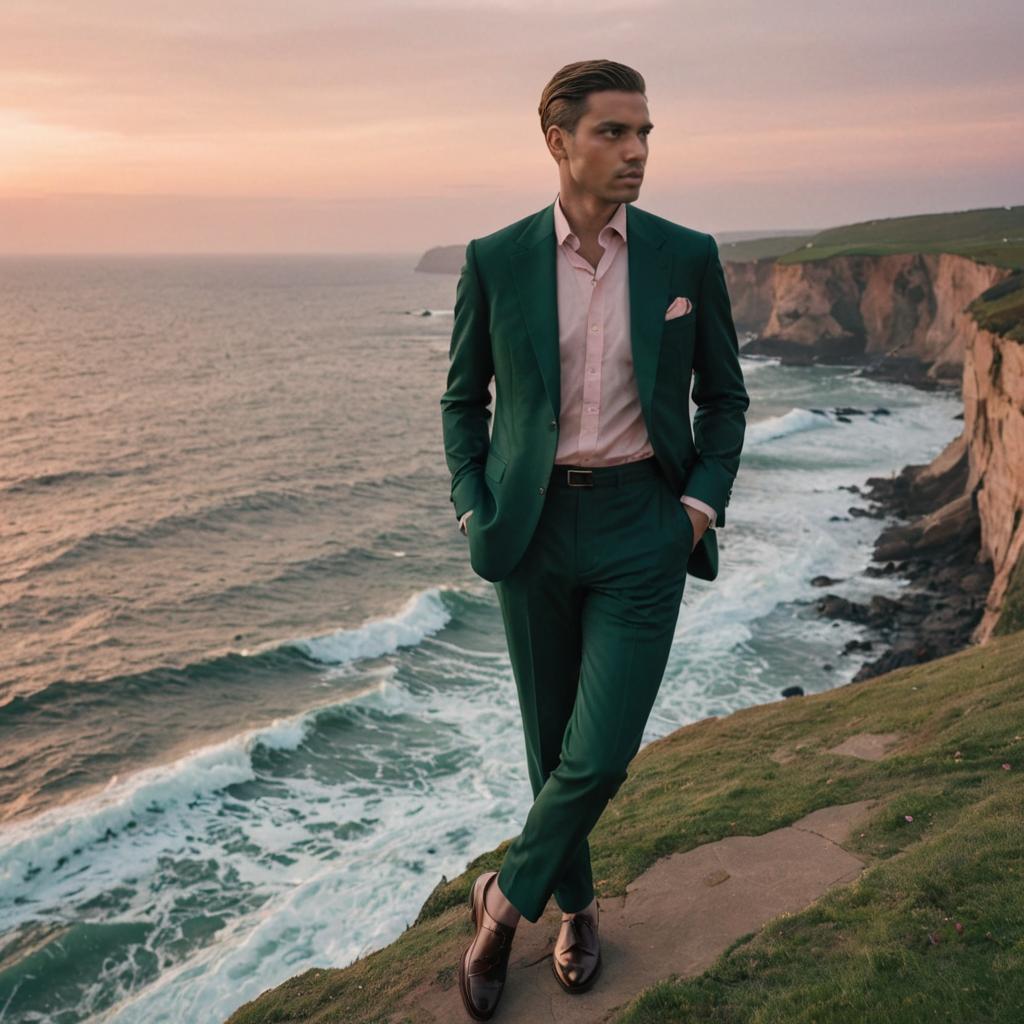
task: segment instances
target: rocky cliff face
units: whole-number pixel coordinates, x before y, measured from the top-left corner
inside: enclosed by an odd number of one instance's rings
[[[882,256],[843,256],[792,264],[765,261],[725,264],[738,329],[756,332],[757,338],[745,352],[780,355],[789,360],[883,363],[904,367],[916,364],[924,378],[956,384],[962,376],[966,341],[974,322],[965,311],[967,304],[993,284],[1011,275],[1012,271],[951,254],[905,253]]]
[[[755,261],[738,262],[723,260],[723,267],[729,291],[735,327],[741,332],[749,331],[759,336],[763,334],[765,326],[772,317],[774,308],[774,286],[776,271],[775,259],[762,259]]]
[[[981,580],[987,592],[982,615],[970,638],[981,643],[997,632],[1008,594],[1024,590],[1024,344],[980,327],[966,307],[983,292],[1012,275],[1013,271],[950,254],[911,253],[882,256],[846,256],[782,265],[769,260],[724,265],[737,327],[758,335],[744,352],[782,355],[784,360],[863,362],[877,366],[916,366],[920,378],[961,387],[964,401],[964,433],[926,467],[908,467],[888,489],[912,489],[917,499],[901,498],[909,523],[887,530],[878,541],[876,559],[942,560],[943,589],[962,584],[962,599],[969,603]],[[974,550],[973,563],[986,569],[980,576],[962,556]],[[886,489],[876,480],[876,492]]]
[[[969,456],[968,493],[974,494],[981,523],[981,555],[991,560],[995,576],[975,638],[982,643],[995,633],[1017,568],[1024,565],[1024,531],[1021,527],[1024,516],[1024,347],[1018,342],[979,328],[969,332],[966,342],[967,355],[963,376],[964,430]]]

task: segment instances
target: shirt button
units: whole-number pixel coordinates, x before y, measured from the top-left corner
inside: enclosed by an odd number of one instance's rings
[[[595,333],[599,330],[598,325],[594,324],[590,328],[592,333]]]

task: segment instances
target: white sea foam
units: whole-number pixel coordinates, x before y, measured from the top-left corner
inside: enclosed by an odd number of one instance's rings
[[[477,660],[495,670],[487,685],[469,687],[458,702],[425,689],[414,694],[395,681],[358,699],[359,705],[373,711],[372,728],[363,741],[367,749],[380,742],[380,771],[368,770],[352,780],[326,782],[302,774],[275,778],[278,788],[259,798],[245,816],[221,800],[204,803],[176,816],[154,844],[170,860],[172,851],[200,846],[206,859],[217,861],[225,890],[264,894],[258,906],[229,916],[215,941],[168,965],[156,980],[140,989],[129,965],[110,972],[106,983],[115,987],[116,1006],[89,1019],[120,1024],[217,1024],[243,1001],[311,966],[342,966],[400,935],[443,873],[452,878],[468,860],[510,834],[508,822],[526,811],[530,792],[522,757],[522,737],[507,658],[487,655]],[[175,887],[161,883],[160,869],[138,836],[127,836],[96,850],[77,878],[75,901],[141,875],[145,884],[129,917],[161,925],[164,944],[180,925]],[[408,722],[428,722],[433,749],[411,748],[403,772],[394,772],[395,746]],[[367,823],[367,828],[342,841],[332,837],[328,827],[343,822]],[[453,762],[451,770],[420,771],[435,756]],[[442,656],[458,672],[457,648],[447,642]],[[310,846],[314,836],[323,836],[319,850]],[[92,1006],[96,993],[89,992],[83,1002]],[[211,899],[223,899],[219,888],[213,888]]]
[[[414,594],[397,614],[367,622],[354,629],[341,630],[322,636],[293,641],[294,645],[303,650],[310,658],[325,664],[338,665],[395,652],[401,647],[416,645],[426,637],[442,629],[450,619],[450,614],[440,596],[440,588],[436,587]]]
[[[34,877],[39,885],[51,871],[98,842],[144,822],[150,823],[230,785],[255,778],[250,754],[257,745],[276,750],[297,749],[323,709],[316,707],[189,753],[170,762],[142,769],[123,779],[114,775],[104,789],[69,805],[54,807],[31,819],[0,828],[0,903],[16,892],[24,897],[27,877]],[[414,594],[396,615],[365,623],[357,628],[292,642],[317,660],[334,666],[379,656],[419,643],[423,638],[443,628],[450,616],[436,587]]]
[[[816,413],[804,408],[793,408],[783,415],[766,418],[749,426],[745,432],[744,448],[753,447],[798,432],[834,427],[835,423],[828,414]]]
[[[741,368],[744,378],[770,367],[777,367],[781,365],[781,359],[778,357],[764,357],[744,356],[741,350],[740,358]]]
[[[279,750],[295,749],[302,743],[317,714],[316,710],[277,720],[266,726],[250,730],[224,741],[191,752],[175,760],[138,771],[125,778],[114,775],[104,789],[71,804],[50,809],[26,821],[17,821],[0,829],[0,906],[17,894],[23,898],[36,884],[49,886],[48,874],[100,841],[106,841],[130,827],[144,828],[148,823],[160,822],[176,812],[186,814],[191,803],[233,784],[255,778],[251,757],[256,746]],[[0,931],[10,926],[4,917],[0,917]]]

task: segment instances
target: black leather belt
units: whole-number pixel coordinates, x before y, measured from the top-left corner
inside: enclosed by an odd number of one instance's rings
[[[622,486],[661,474],[661,469],[656,457],[652,455],[643,459],[608,466],[580,467],[557,464],[553,468],[551,483],[556,486],[574,488],[591,488],[597,486]]]

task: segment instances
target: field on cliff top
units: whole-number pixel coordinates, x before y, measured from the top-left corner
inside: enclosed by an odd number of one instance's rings
[[[757,836],[782,828],[821,808],[872,800],[870,812],[841,845],[865,866],[850,884],[837,885],[802,909],[776,917],[754,931],[738,936],[699,972],[670,972],[654,985],[621,992],[615,1013],[597,1019],[638,1024],[687,1021],[771,1024],[847,1024],[948,1021],[1017,1024],[1024,1001],[1024,631],[936,660],[826,692],[759,705],[682,728],[642,749],[590,838],[599,899],[610,902],[626,894],[626,886],[673,855],[730,837]],[[460,876],[438,885],[413,924],[390,945],[342,969],[311,969],[239,1008],[228,1024],[283,1022],[408,1022],[467,1019],[458,998],[456,964],[472,933],[465,900],[479,871],[499,866],[508,840],[470,863]],[[863,733],[896,736],[878,761],[836,752],[833,748]],[[702,933],[702,920],[682,915],[662,942]],[[548,976],[554,1000],[576,1005],[588,996],[564,996]],[[505,999],[525,969],[510,970]],[[429,1005],[448,1007],[450,1015],[438,1016]]]
[[[845,255],[883,255],[905,252],[955,253],[984,262],[1015,269],[1024,268],[1024,205],[1008,207],[997,207],[947,213],[877,219],[834,227],[808,235],[752,239],[719,246],[724,259],[742,261],[771,258],[785,264]]]

